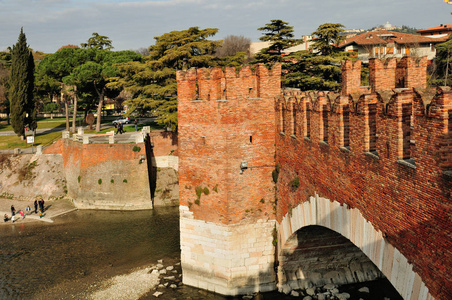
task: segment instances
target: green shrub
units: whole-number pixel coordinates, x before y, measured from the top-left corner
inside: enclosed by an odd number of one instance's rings
[[[79,184],[81,180],[81,176],[78,176],[78,182]]]
[[[203,192],[206,196],[210,194],[210,192],[208,188],[206,186],[203,190]]]
[[[99,185],[103,184],[102,183],[102,179],[99,179],[98,182]]]
[[[127,183],[127,179],[125,179],[124,178],[123,183]]]
[[[136,152],[140,152],[141,150],[141,148],[135,145],[133,148],[133,151]]]
[[[195,191],[198,199],[200,199],[201,195],[203,192],[203,188],[198,186],[198,187],[195,188]]]
[[[111,181],[112,185],[114,183],[114,179],[111,179],[110,183]]]
[[[277,183],[280,171],[280,166],[278,163],[275,168],[272,172],[272,177],[275,184]]]
[[[293,180],[289,182],[289,186],[291,187],[293,191],[297,190],[300,184],[299,179],[299,178],[297,175]]]

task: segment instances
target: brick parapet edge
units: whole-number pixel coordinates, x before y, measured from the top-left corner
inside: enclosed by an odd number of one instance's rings
[[[387,96],[380,92],[365,93],[358,97],[337,96],[333,102],[322,92],[306,93],[290,90],[278,97],[276,107],[276,123],[285,127],[276,136],[277,163],[281,169],[278,184],[277,222],[281,222],[283,216],[316,192],[323,197],[336,201],[350,208],[357,208],[374,227],[384,233],[386,239],[403,254],[414,267],[414,271],[419,274],[430,291],[438,299],[452,299],[452,278],[447,269],[452,263],[452,235],[450,219],[452,212],[451,194],[452,180],[450,173],[452,169],[452,93],[449,87],[440,87],[435,90],[431,99],[413,88],[392,89]],[[349,127],[350,147],[343,147],[344,126],[343,105],[350,106]],[[372,133],[370,126],[370,106],[375,104],[376,112],[374,119],[376,132]],[[370,152],[371,135],[375,135],[376,152]],[[306,137],[307,127],[307,110],[310,115],[310,136]],[[296,176],[301,182],[295,190],[290,184]],[[324,123],[328,124],[328,142],[324,141]],[[407,150],[411,155],[408,159],[403,158]],[[323,110],[327,110],[327,120],[324,119]],[[403,126],[411,128],[404,131]]]

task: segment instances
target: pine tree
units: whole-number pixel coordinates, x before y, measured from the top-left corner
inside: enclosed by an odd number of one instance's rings
[[[337,23],[325,23],[316,28],[318,29],[311,34],[315,38],[311,41],[313,42],[311,48],[317,51],[314,52],[318,52],[322,55],[328,56],[341,51],[337,46],[342,41],[346,38],[340,33],[344,31],[344,25]]]
[[[288,23],[281,20],[271,20],[271,23],[267,23],[266,26],[258,28],[259,31],[263,31],[264,35],[258,39],[262,41],[271,43],[269,47],[261,50],[261,52],[256,54],[255,59],[255,63],[269,63],[280,62],[283,60],[282,55],[285,49],[292,47],[301,43],[301,39],[295,39],[293,32],[293,27],[288,25]]]
[[[34,84],[34,62],[32,52],[27,45],[26,38],[22,28],[18,40],[18,42],[12,47],[12,57],[10,83],[9,93],[11,114],[11,122],[14,132],[19,136],[25,137],[25,127],[28,126],[32,130],[36,129],[36,112],[35,103],[33,98]]]
[[[214,57],[215,50],[221,45],[221,41],[215,41],[207,39],[217,34],[218,29],[214,28],[199,29],[198,27],[190,27],[189,29],[180,31],[172,31],[155,38],[156,44],[149,47],[150,55],[145,58],[145,63],[137,62],[131,62],[119,65],[121,73],[119,77],[108,85],[115,88],[124,88],[129,92],[133,94],[133,98],[126,102],[129,112],[136,112],[140,114],[151,112],[157,116],[157,123],[173,130],[177,130],[177,93],[176,70],[188,69],[192,67],[200,68],[217,66],[221,60]]]

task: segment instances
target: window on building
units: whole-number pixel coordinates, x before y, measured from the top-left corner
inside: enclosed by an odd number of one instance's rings
[[[412,115],[412,104],[410,103],[404,103],[406,104],[402,104],[402,137],[403,141],[402,145],[403,159],[406,160],[410,160],[411,158],[411,127],[412,119],[411,121]]]
[[[452,110],[449,110],[448,113],[448,129],[449,135],[452,135]]]
[[[310,138],[311,128],[311,111],[310,109],[306,109],[306,135],[304,135],[308,138]]]
[[[343,141],[343,146],[347,148],[351,147],[350,146],[350,114],[349,105],[345,105],[343,108],[343,122],[344,126]]]
[[[369,104],[368,110],[369,110],[368,120],[369,132],[369,149],[368,151],[374,154],[377,154],[377,119],[376,121],[377,113],[377,105],[375,104]]]
[[[358,56],[358,50],[348,50],[349,54],[350,57],[357,58]]]
[[[328,143],[328,126],[329,128],[328,120],[328,116],[327,105],[323,105],[322,111],[323,127],[323,142]]]
[[[387,53],[388,54],[393,54],[394,52],[394,47],[389,47],[386,49]]]
[[[285,111],[284,107],[282,107],[281,112],[281,132],[284,133],[285,133]]]

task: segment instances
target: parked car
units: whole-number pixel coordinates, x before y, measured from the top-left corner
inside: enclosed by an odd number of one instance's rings
[[[119,118],[113,121],[112,122],[113,125],[116,125],[120,123],[125,124],[129,124],[130,122],[130,121],[129,117],[123,117]]]

